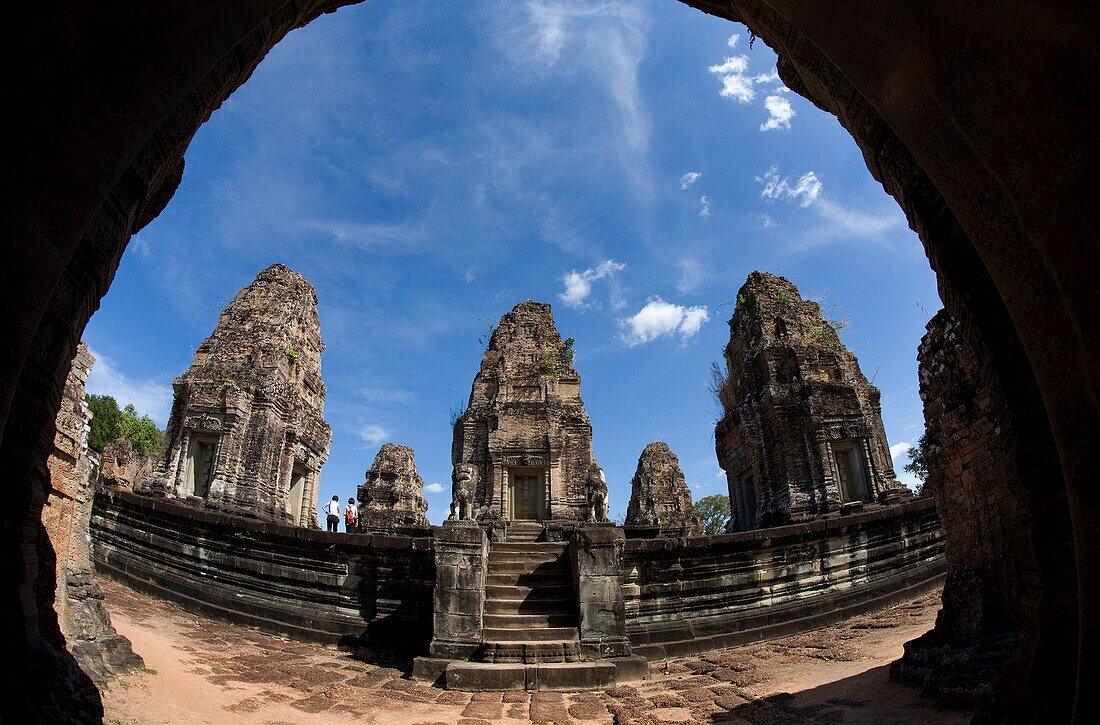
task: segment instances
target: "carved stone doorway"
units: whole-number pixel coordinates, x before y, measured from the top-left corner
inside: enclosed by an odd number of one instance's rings
[[[542,519],[543,503],[545,496],[543,481],[543,476],[537,473],[518,471],[510,474],[512,500],[511,507],[513,520],[529,520],[536,521]]]

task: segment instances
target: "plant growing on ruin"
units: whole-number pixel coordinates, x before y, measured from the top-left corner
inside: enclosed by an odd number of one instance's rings
[[[710,378],[707,384],[708,391],[710,392],[716,404],[719,417],[724,414],[725,408],[728,402],[732,406],[732,401],[727,401],[728,393],[727,386],[728,380],[727,373],[717,361],[711,361],[709,370]]]
[[[746,301],[744,295],[738,292],[736,300],[736,307],[739,308],[744,305]]]
[[[487,350],[497,329],[497,325],[489,322],[485,322],[486,326],[486,331],[478,338],[479,344],[485,349]]]
[[[785,290],[779,289],[776,294],[776,301],[781,305],[785,307],[789,304],[789,297]]]
[[[541,352],[536,361],[539,372],[544,373],[551,372],[557,368],[558,362],[558,358],[556,354],[549,351]]]
[[[291,365],[296,364],[299,354],[297,350],[291,346],[288,346],[286,350],[286,356]]]
[[[221,389],[223,395],[228,389],[237,385],[237,382],[233,379],[227,379],[222,381]]]
[[[450,425],[452,430],[458,422],[465,416],[467,405],[461,401],[459,401],[450,408]]]
[[[575,338],[569,337],[564,341],[563,354],[566,360],[571,365],[575,356],[574,343],[575,345]]]

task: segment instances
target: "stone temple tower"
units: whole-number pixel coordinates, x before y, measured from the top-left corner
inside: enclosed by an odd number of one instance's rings
[[[592,451],[592,429],[580,395],[580,377],[573,366],[572,348],[561,337],[555,325],[550,305],[526,300],[504,315],[493,333],[474,381],[466,412],[455,422],[452,449],[456,488],[467,485],[472,495],[473,514],[480,521],[583,521],[587,514],[585,476],[596,469]]]
[[[423,496],[424,482],[418,471],[413,450],[406,446],[387,442],[381,447],[365,477],[365,482],[358,487],[359,517],[359,530],[363,532],[388,533],[399,527],[429,527],[425,514],[429,506]]]
[[[640,455],[635,475],[632,480],[631,495],[626,513],[625,526],[636,528],[657,528],[661,534],[689,536],[700,535],[702,527],[700,519],[694,510],[691,494],[677,457],[665,442],[657,441],[648,444]]]
[[[174,399],[167,431],[165,457],[140,488],[140,493],[169,497],[236,514],[303,526],[316,526],[316,500],[321,467],[329,453],[332,431],[322,415],[326,392],[321,376],[321,340],[315,290],[301,275],[277,263],[259,273],[252,283],[240,291],[222,312],[214,332],[198,347],[191,368],[173,381]]]
[[[856,356],[846,349],[816,302],[803,300],[794,284],[781,277],[759,271],[751,273],[737,295],[737,306],[730,322],[730,341],[725,350],[728,376],[718,393],[725,412],[716,429],[716,449],[720,465],[726,473],[732,512],[731,529],[738,531],[805,520],[820,515],[900,500],[911,495],[896,479],[881,417],[880,392],[861,373]]]

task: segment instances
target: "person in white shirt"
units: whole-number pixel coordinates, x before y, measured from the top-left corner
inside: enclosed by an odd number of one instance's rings
[[[340,505],[338,496],[334,495],[331,500],[327,502],[323,508],[327,515],[327,531],[332,532],[337,532],[340,515]]]

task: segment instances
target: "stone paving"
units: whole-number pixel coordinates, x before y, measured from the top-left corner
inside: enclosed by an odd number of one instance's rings
[[[651,664],[650,679],[602,691],[477,693],[447,692],[407,679],[410,663],[370,653],[353,653],[295,642],[189,615],[175,606],[105,581],[108,607],[151,667],[122,676],[104,696],[107,723],[198,722],[241,722],[274,723],[303,721],[482,725],[516,723],[636,723],[640,725],[679,722],[735,723],[902,722],[968,722],[971,712],[939,709],[920,689],[888,681],[888,662],[900,655],[900,644],[931,628],[939,603],[933,596],[847,621],[837,626],[770,642]]]

